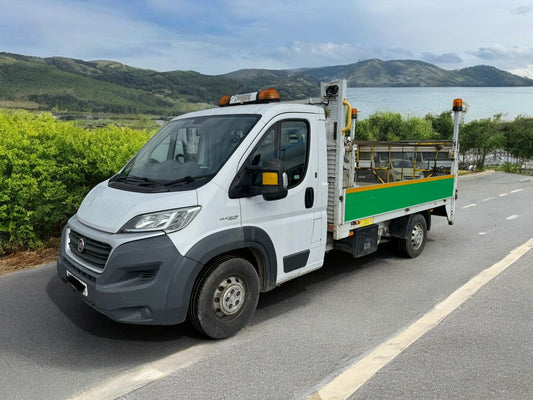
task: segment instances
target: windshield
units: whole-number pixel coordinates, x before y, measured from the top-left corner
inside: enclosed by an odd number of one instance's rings
[[[260,115],[217,115],[183,119],[170,122],[164,127],[127,163],[123,170],[111,179],[109,185],[135,191],[170,191],[201,186],[216,174],[260,118]]]

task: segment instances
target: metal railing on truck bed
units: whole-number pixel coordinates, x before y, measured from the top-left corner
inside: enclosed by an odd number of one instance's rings
[[[393,142],[362,141],[354,143],[355,171],[354,182],[355,186],[370,185],[380,183],[387,183],[408,180],[420,179],[437,176],[450,175],[452,163],[451,154],[453,145],[452,141],[399,141]]]

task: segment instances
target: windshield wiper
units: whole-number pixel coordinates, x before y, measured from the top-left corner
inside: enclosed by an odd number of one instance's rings
[[[186,184],[204,179],[209,179],[215,176],[217,174],[207,174],[209,175],[193,176],[186,176],[182,178],[163,183],[162,185],[165,186],[169,186]]]
[[[117,176],[113,178],[112,177],[112,181],[118,182],[122,182],[135,185],[142,186],[158,184],[158,183],[153,181],[148,178],[144,177],[130,176]]]

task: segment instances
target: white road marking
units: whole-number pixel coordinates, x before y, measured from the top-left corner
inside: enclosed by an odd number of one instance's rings
[[[395,337],[386,341],[315,392],[308,400],[335,400],[346,399],[354,393],[380,370],[421,337],[434,328],[446,317],[459,307],[462,303],[472,296],[481,288],[533,248],[533,237],[525,243],[511,251],[510,254],[497,263],[481,272],[422,317]]]
[[[142,366],[138,368],[113,378],[99,386],[93,388],[86,392],[75,395],[69,400],[90,400],[94,399],[105,400],[112,400],[142,387],[152,382],[167,376],[176,371],[187,368],[204,358],[208,349],[214,344],[210,343],[206,343],[193,346],[185,350],[183,350],[157,361]]]
[[[510,195],[508,194],[513,194],[524,190],[521,188],[510,191],[509,193],[503,193],[498,196],[499,197],[504,197]],[[486,202],[495,199],[497,199],[497,197],[495,197],[491,196],[480,201],[481,202]],[[465,209],[471,207],[473,207],[477,205],[476,203],[472,203],[461,208]]]
[[[519,215],[512,215],[508,217],[507,216],[506,220],[511,220],[515,219],[519,217]]]
[[[485,235],[489,232],[479,232],[479,235]]]

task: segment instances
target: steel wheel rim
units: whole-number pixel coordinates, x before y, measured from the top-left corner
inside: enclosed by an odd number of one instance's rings
[[[246,292],[242,279],[233,276],[225,279],[218,284],[213,297],[213,310],[218,317],[223,318],[233,315],[239,312],[243,308]]]
[[[412,245],[414,250],[418,250],[422,245],[424,241],[424,233],[423,228],[421,224],[416,224],[413,228],[411,235],[411,239]]]

